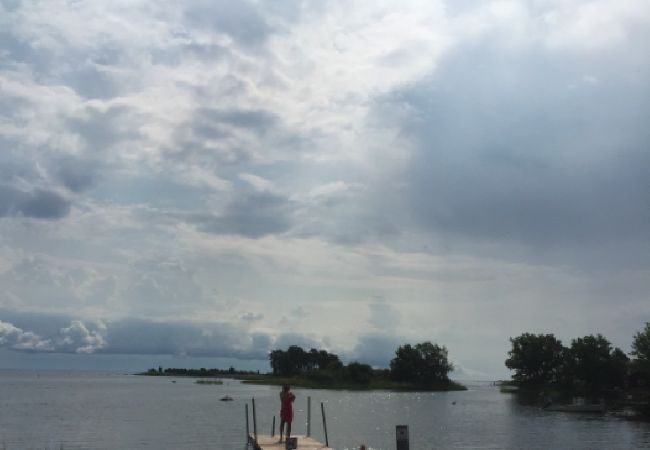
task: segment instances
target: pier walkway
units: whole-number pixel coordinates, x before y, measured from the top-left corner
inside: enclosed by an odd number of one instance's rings
[[[257,444],[260,450],[285,450],[285,442],[279,442],[279,438],[276,436],[273,437],[268,435],[258,435]],[[296,450],[332,450],[332,449],[317,441],[312,438],[301,435],[293,435],[291,436],[297,438],[298,446]]]

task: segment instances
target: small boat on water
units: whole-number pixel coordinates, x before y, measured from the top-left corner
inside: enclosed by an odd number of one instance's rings
[[[227,402],[235,400],[231,397],[226,395],[226,396],[223,397],[219,400],[222,401]]]

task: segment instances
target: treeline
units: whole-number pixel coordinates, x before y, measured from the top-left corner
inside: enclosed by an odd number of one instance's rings
[[[453,369],[453,365],[449,362],[447,348],[428,342],[423,342],[415,345],[407,344],[399,347],[390,363],[390,369],[373,369],[370,365],[355,361],[345,365],[340,360],[338,355],[313,348],[307,351],[296,345],[290,347],[286,350],[277,349],[270,352],[269,358],[273,376],[306,380],[324,385],[331,384],[349,384],[372,387],[415,387],[427,389],[434,388],[463,388],[448,379],[449,372]]]
[[[537,334],[525,333],[510,340],[512,346],[505,363],[508,368],[514,371],[513,380],[520,385],[526,387],[553,387],[583,393],[592,393],[650,384],[650,323],[646,323],[645,329],[635,334],[632,346],[632,360],[619,348],[615,347],[601,334],[584,336],[572,340],[570,346],[565,346],[552,334]]]
[[[168,368],[164,369],[160,366],[157,368],[152,368],[140,375],[159,376],[177,376],[200,377],[236,376],[237,375],[255,375],[259,374],[259,371],[247,371],[237,370],[232,367],[228,369],[219,369],[213,368],[209,369],[203,368],[197,369],[175,368]]]

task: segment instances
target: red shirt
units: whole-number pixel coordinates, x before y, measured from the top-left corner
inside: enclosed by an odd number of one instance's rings
[[[292,403],[295,399],[295,395],[290,392],[285,393],[283,391],[280,395],[281,401],[281,411],[280,413],[282,422],[292,422],[293,416]]]

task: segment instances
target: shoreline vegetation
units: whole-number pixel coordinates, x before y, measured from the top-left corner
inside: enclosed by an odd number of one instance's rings
[[[277,349],[270,352],[269,357],[272,373],[263,373],[237,370],[232,367],[226,370],[216,369],[153,368],[137,375],[156,376],[176,376],[202,378],[233,378],[249,384],[274,385],[288,384],[297,387],[315,389],[348,390],[432,391],[458,391],[467,390],[465,386],[448,378],[448,373],[453,370],[453,365],[448,361],[447,348],[427,341],[413,345],[405,344],[397,349],[388,369],[376,369],[367,364],[354,361],[344,365],[336,355],[323,350],[311,349],[307,351],[298,346],[291,346],[286,350]]]
[[[574,338],[567,347],[552,334],[540,334],[524,333],[517,337],[510,338],[511,346],[505,365],[514,372],[511,380],[498,383],[502,392],[517,394],[521,397],[550,410],[580,410],[580,405],[602,405],[602,411],[618,413],[623,417],[647,420],[650,416],[650,323],[646,323],[644,330],[635,334],[632,345],[631,359],[620,349],[612,345],[610,341],[600,334]]]
[[[155,368],[135,375],[148,376],[183,377],[192,378],[201,378],[196,380],[196,384],[224,384],[217,379],[223,378],[239,380],[245,384],[280,386],[288,384],[294,387],[310,389],[339,390],[357,390],[361,391],[372,390],[383,390],[408,392],[425,391],[459,391],[468,390],[465,386],[452,380],[444,384],[430,385],[421,385],[410,383],[396,382],[379,377],[372,380],[367,384],[363,384],[336,380],[315,380],[308,377],[278,377],[268,373],[260,373],[234,370],[233,372],[217,369],[206,369],[206,373],[201,374],[200,369],[184,369],[168,368],[159,373]]]

